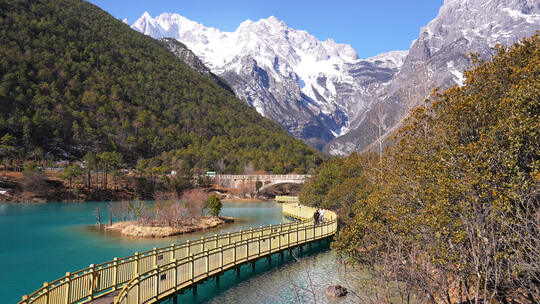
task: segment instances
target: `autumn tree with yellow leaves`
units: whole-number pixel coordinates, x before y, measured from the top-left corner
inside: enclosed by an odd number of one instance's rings
[[[356,198],[354,205],[354,219],[340,233],[333,246],[341,254],[371,268],[380,278],[410,292],[401,296],[405,303],[413,293],[429,303],[505,303],[513,301],[524,303],[540,303],[540,217],[538,187],[540,176],[539,138],[540,128],[540,40],[537,34],[509,48],[498,46],[491,61],[485,62],[472,56],[473,67],[465,73],[467,79],[463,87],[456,86],[442,93],[436,89],[425,104],[411,112],[394,138],[380,162],[372,162],[370,168],[364,168],[362,173],[369,182],[369,193]],[[329,193],[345,186],[340,183],[325,189],[325,197],[308,198],[321,204]],[[308,183],[305,192],[314,187]]]

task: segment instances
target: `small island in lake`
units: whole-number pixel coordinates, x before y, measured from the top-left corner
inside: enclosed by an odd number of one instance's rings
[[[203,230],[217,227],[226,223],[230,223],[234,222],[234,219],[230,217],[216,216],[218,217],[201,216],[193,219],[193,225],[191,219],[182,220],[179,225],[169,226],[156,226],[144,225],[136,221],[129,221],[113,223],[112,225],[105,227],[105,230],[117,232],[126,237],[151,238],[159,238],[166,237]]]
[[[180,199],[175,193],[157,193],[154,195],[156,200],[155,203],[148,203],[137,201],[130,202],[126,201],[117,202],[109,204],[109,211],[110,219],[109,224],[104,227],[106,231],[118,232],[120,235],[128,237],[151,238],[161,238],[213,228],[226,223],[231,223],[235,220],[230,217],[219,216],[222,205],[220,198],[215,194],[210,195],[202,189],[186,191]],[[95,210],[100,223],[99,210]],[[208,216],[202,211],[207,210]],[[114,218],[117,222],[112,222]]]

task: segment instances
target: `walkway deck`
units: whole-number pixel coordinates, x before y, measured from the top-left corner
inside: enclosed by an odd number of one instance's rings
[[[104,295],[96,299],[92,300],[86,303],[97,304],[114,304],[114,301],[116,297],[117,297],[121,290],[116,290],[118,291],[111,292]]]
[[[236,268],[246,263],[252,263],[263,257],[332,236],[337,230],[336,213],[327,210],[325,223],[315,226],[311,219],[315,210],[311,207],[301,206],[295,203],[282,204],[284,214],[302,220],[294,223],[283,224],[218,235],[155,249],[142,253],[96,265],[73,273],[68,273],[63,277],[45,285],[29,296],[24,296],[20,304],[60,304],[83,303],[101,304],[118,303],[155,303],[185,289],[190,288],[212,277],[220,275],[225,271]]]

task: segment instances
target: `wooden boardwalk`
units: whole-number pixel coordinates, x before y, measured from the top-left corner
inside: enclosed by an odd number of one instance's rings
[[[114,301],[120,292],[120,290],[116,290],[118,291],[111,292],[104,295],[95,299],[89,301],[88,303],[97,304],[114,304]]]
[[[246,263],[252,263],[261,258],[318,240],[332,236],[337,230],[336,214],[330,210],[325,212],[325,223],[314,226],[312,219],[315,209],[293,203],[283,204],[283,214],[301,220],[293,223],[269,226],[219,235],[160,248],[107,262],[90,267],[65,276],[45,285],[29,296],[24,296],[20,304],[60,304],[83,303],[102,304],[115,303],[154,303],[166,298],[231,269],[235,269]]]

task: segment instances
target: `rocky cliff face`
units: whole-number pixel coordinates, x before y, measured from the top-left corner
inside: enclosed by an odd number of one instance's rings
[[[170,37],[182,42],[198,56],[211,72],[226,80],[237,95],[263,115],[277,122],[293,135],[313,146],[333,154],[347,154],[351,151],[382,147],[384,139],[397,127],[410,108],[422,102],[436,86],[443,88],[464,83],[463,72],[470,64],[467,54],[474,51],[487,60],[493,53],[493,46],[499,43],[509,45],[540,30],[540,4],[535,0],[446,0],[435,19],[421,29],[419,38],[413,42],[409,51],[398,51],[382,54],[366,60],[358,59],[355,51],[348,45],[338,44],[331,40],[320,41],[305,31],[291,29],[283,22],[272,17],[254,22],[249,20],[244,22],[233,32],[224,32],[198,24],[179,15],[166,13],[153,18],[147,12],[133,24],[132,28],[155,38]]]
[[[209,68],[205,66],[199,58],[190,50],[182,43],[175,39],[169,38],[162,38],[160,40],[165,47],[170,51],[179,59],[191,68],[196,71],[201,75],[213,81],[220,86],[234,94],[233,90],[226,81],[225,81],[211,72]]]
[[[377,102],[357,121],[357,127],[333,141],[325,147],[325,151],[335,154],[347,154],[354,150],[364,150],[368,148],[378,149],[380,142],[399,126],[400,121],[405,117],[409,109],[418,105],[426,99],[435,87],[445,89],[455,85],[460,85],[464,82],[463,72],[470,64],[468,53],[478,53],[482,59],[489,59],[494,52],[493,47],[498,44],[510,45],[526,37],[530,37],[540,29],[540,2],[532,0],[446,0],[437,17],[421,29],[419,38],[413,42],[403,65],[390,84],[377,98]]]

